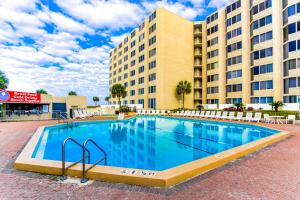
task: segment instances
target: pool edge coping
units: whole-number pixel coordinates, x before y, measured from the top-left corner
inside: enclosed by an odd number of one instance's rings
[[[234,160],[247,155],[274,143],[284,139],[290,135],[290,132],[270,128],[269,129],[281,131],[270,136],[233,148],[207,157],[193,161],[168,169],[161,171],[127,168],[108,166],[96,166],[87,173],[87,178],[98,180],[113,182],[156,187],[169,187],[185,181],[194,177],[200,175],[230,162]],[[18,170],[28,171],[56,175],[61,175],[62,167],[60,161],[48,160],[33,158],[31,157],[42,133],[47,126],[40,126],[32,136],[14,163],[14,168]],[[66,171],[68,176],[81,177],[81,171],[82,165],[78,164]],[[121,173],[125,170],[130,172],[135,171],[135,174],[125,173]],[[255,125],[260,127],[269,128],[262,125]],[[117,120],[108,120],[111,121],[119,121]],[[70,163],[66,163],[67,167]],[[144,175],[140,174],[144,171]]]

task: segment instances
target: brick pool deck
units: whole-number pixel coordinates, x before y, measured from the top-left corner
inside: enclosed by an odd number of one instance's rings
[[[13,164],[15,159],[34,132],[40,126],[54,124],[58,121],[40,121],[38,122],[0,122],[0,200],[13,199],[140,199],[177,199],[192,200],[190,199],[205,200],[216,199],[220,200],[233,199],[254,200],[258,199],[275,200],[283,199],[292,200],[300,199],[300,125],[265,125],[274,128],[289,131],[292,136],[278,143],[274,144],[259,151],[237,160],[231,163],[168,189],[152,188],[102,182],[96,181],[87,186],[79,186],[75,184],[60,183],[55,176],[19,171],[13,169]]]

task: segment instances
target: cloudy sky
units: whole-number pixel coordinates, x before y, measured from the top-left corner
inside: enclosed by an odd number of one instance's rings
[[[92,96],[99,96],[102,104],[108,93],[108,54],[111,48],[136,26],[157,7],[164,7],[190,20],[197,21],[204,19],[209,14],[233,0],[163,0],[159,1],[149,0],[134,1],[116,0],[0,0],[0,70],[4,71],[10,80],[9,90],[34,92],[36,89],[43,88],[53,95],[64,96],[72,89],[80,95],[88,95],[90,105]]]

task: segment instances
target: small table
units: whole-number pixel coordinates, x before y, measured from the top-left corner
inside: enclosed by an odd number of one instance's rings
[[[270,120],[271,118],[273,123],[274,121],[274,125],[275,123],[279,124],[283,124],[283,123],[280,119],[284,118],[284,116],[269,116]]]

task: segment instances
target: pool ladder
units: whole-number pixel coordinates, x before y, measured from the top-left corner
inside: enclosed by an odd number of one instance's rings
[[[86,140],[83,144],[81,144],[77,141],[71,137],[65,139],[62,145],[62,175],[60,179],[62,180],[66,180],[66,170],[74,166],[82,161],[82,176],[81,183],[84,183],[88,181],[88,180],[85,176],[88,171],[94,167],[99,163],[103,161],[104,161],[104,164],[107,165],[107,154],[95,141],[90,138]],[[65,157],[66,159],[65,151],[65,147],[68,141],[72,142],[82,148],[82,155],[81,159],[73,163],[68,166],[66,166],[66,164]],[[89,150],[87,148],[87,144],[90,143],[91,143],[99,149],[104,155],[103,157],[102,157],[93,164],[90,167],[86,168],[86,157],[88,161],[87,165],[88,164],[91,164],[91,154]]]

